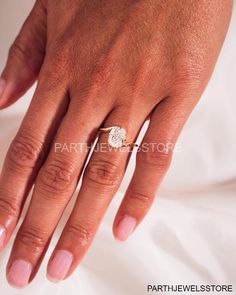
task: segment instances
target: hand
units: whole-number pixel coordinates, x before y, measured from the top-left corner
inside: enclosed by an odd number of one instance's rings
[[[67,278],[71,274],[89,248],[105,212],[123,177],[132,148],[126,147],[121,149],[109,148],[94,151],[86,166],[85,162],[90,151],[86,148],[78,148],[77,142],[87,147],[94,142],[100,127],[120,126],[126,129],[128,142],[134,142],[145,120],[150,119],[150,123],[137,156],[135,172],[115,218],[113,229],[115,238],[124,241],[130,235],[147,213],[155,197],[158,188],[170,164],[174,145],[186,121],[201,95],[209,79],[225,37],[230,19],[232,0],[171,1],[155,0],[90,0],[38,0],[10,50],[8,60],[0,81],[0,108],[7,107],[15,101],[37,80],[37,88],[22,124],[8,151],[0,179],[0,243],[2,248],[6,245],[17,223],[25,200],[34,184],[32,199],[25,218],[16,236],[7,267],[7,276],[9,283],[17,287],[23,287],[35,276],[57,224],[76,187],[85,166],[82,182],[76,203],[49,262],[47,272],[50,279],[57,281]],[[101,133],[97,145],[107,144],[108,137],[106,133]]]

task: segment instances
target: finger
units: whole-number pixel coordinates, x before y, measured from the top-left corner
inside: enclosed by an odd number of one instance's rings
[[[155,197],[160,184],[170,165],[173,151],[178,136],[193,107],[191,103],[184,101],[184,106],[180,99],[173,99],[167,98],[158,105],[151,116],[149,127],[144,137],[138,153],[135,171],[126,193],[121,204],[114,221],[113,230],[115,238],[121,241],[125,241],[144,217],[150,208]]]
[[[51,84],[47,83],[45,78],[44,82],[40,81],[37,88],[29,108],[20,128],[9,149],[5,159],[0,179],[0,249],[6,245],[16,224],[26,197],[28,195],[38,171],[47,154],[48,147],[60,122],[64,114],[67,104],[67,95],[65,86],[51,88]],[[41,74],[44,75],[44,70]]]
[[[93,153],[85,170],[80,191],[73,211],[65,227],[58,243],[51,257],[48,265],[47,274],[48,278],[53,281],[59,281],[69,276],[78,264],[89,247],[93,239],[104,214],[111,200],[118,188],[122,179],[126,167],[130,149],[126,147],[120,150],[111,148],[107,145],[108,134],[101,134],[96,149]],[[140,121],[134,120],[130,115],[127,109],[119,108],[111,113],[105,123],[105,127],[117,125],[126,128],[127,132],[128,141],[134,141],[145,116],[140,116]]]
[[[23,223],[17,234],[8,264],[7,271],[7,276],[9,283],[18,287],[24,287],[35,275],[49,242],[55,228],[64,210],[74,191],[88,153],[88,146],[94,139],[98,127],[104,119],[107,113],[104,108],[94,109],[92,105],[81,106],[76,99],[71,102],[67,113],[59,129],[53,145],[46,161],[40,170],[36,181],[31,203]],[[18,269],[21,268],[24,276],[18,276]],[[78,117],[78,108],[80,112]]]
[[[33,84],[37,77],[44,59],[46,39],[46,14],[44,5],[42,0],[37,0],[34,7],[23,26],[19,34],[10,49],[6,66],[1,75],[0,82],[0,109],[4,108],[15,102],[19,97],[23,95],[28,88]]]

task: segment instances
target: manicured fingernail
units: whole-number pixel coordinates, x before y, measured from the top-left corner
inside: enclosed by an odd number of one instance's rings
[[[5,88],[6,83],[4,79],[0,78],[0,98],[3,93]]]
[[[12,264],[7,276],[8,281],[11,286],[18,288],[22,288],[26,286],[28,284],[29,280],[32,270],[32,265],[26,261],[22,260],[15,260]]]
[[[118,228],[116,234],[116,238],[121,241],[123,241],[127,240],[127,239],[133,231],[137,223],[136,219],[132,217],[126,215],[121,220],[118,225]]]
[[[62,280],[66,277],[68,271],[72,263],[73,259],[73,255],[69,252],[65,250],[57,250],[54,257],[53,258],[49,263],[47,271],[47,275],[48,279],[54,282],[58,282]]]
[[[0,226],[0,249],[3,247],[6,236],[6,231],[5,226],[4,228],[1,224]]]

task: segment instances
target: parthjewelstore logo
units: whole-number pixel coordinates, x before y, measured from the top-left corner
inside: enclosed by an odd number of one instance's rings
[[[212,285],[208,284],[204,285],[205,284],[199,285],[180,285],[182,284],[176,285],[159,285],[161,284],[156,285],[148,284],[146,289],[148,293],[156,293],[160,294],[162,292],[166,294],[167,291],[169,293],[167,294],[176,293],[183,293],[187,294],[194,293],[202,294],[206,293],[211,294],[228,294],[233,293],[233,285]]]

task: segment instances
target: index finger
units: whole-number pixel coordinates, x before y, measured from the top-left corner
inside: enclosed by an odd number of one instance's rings
[[[63,89],[51,90],[47,90],[47,85],[41,83],[36,91],[29,108],[20,128],[9,149],[6,156],[0,178],[0,250],[6,245],[15,227],[25,200],[31,188],[38,171],[44,160],[47,151],[47,147],[53,135],[55,127],[59,124],[64,112],[66,101],[65,93]],[[58,99],[55,99],[55,96],[64,98],[63,103],[59,104]]]

